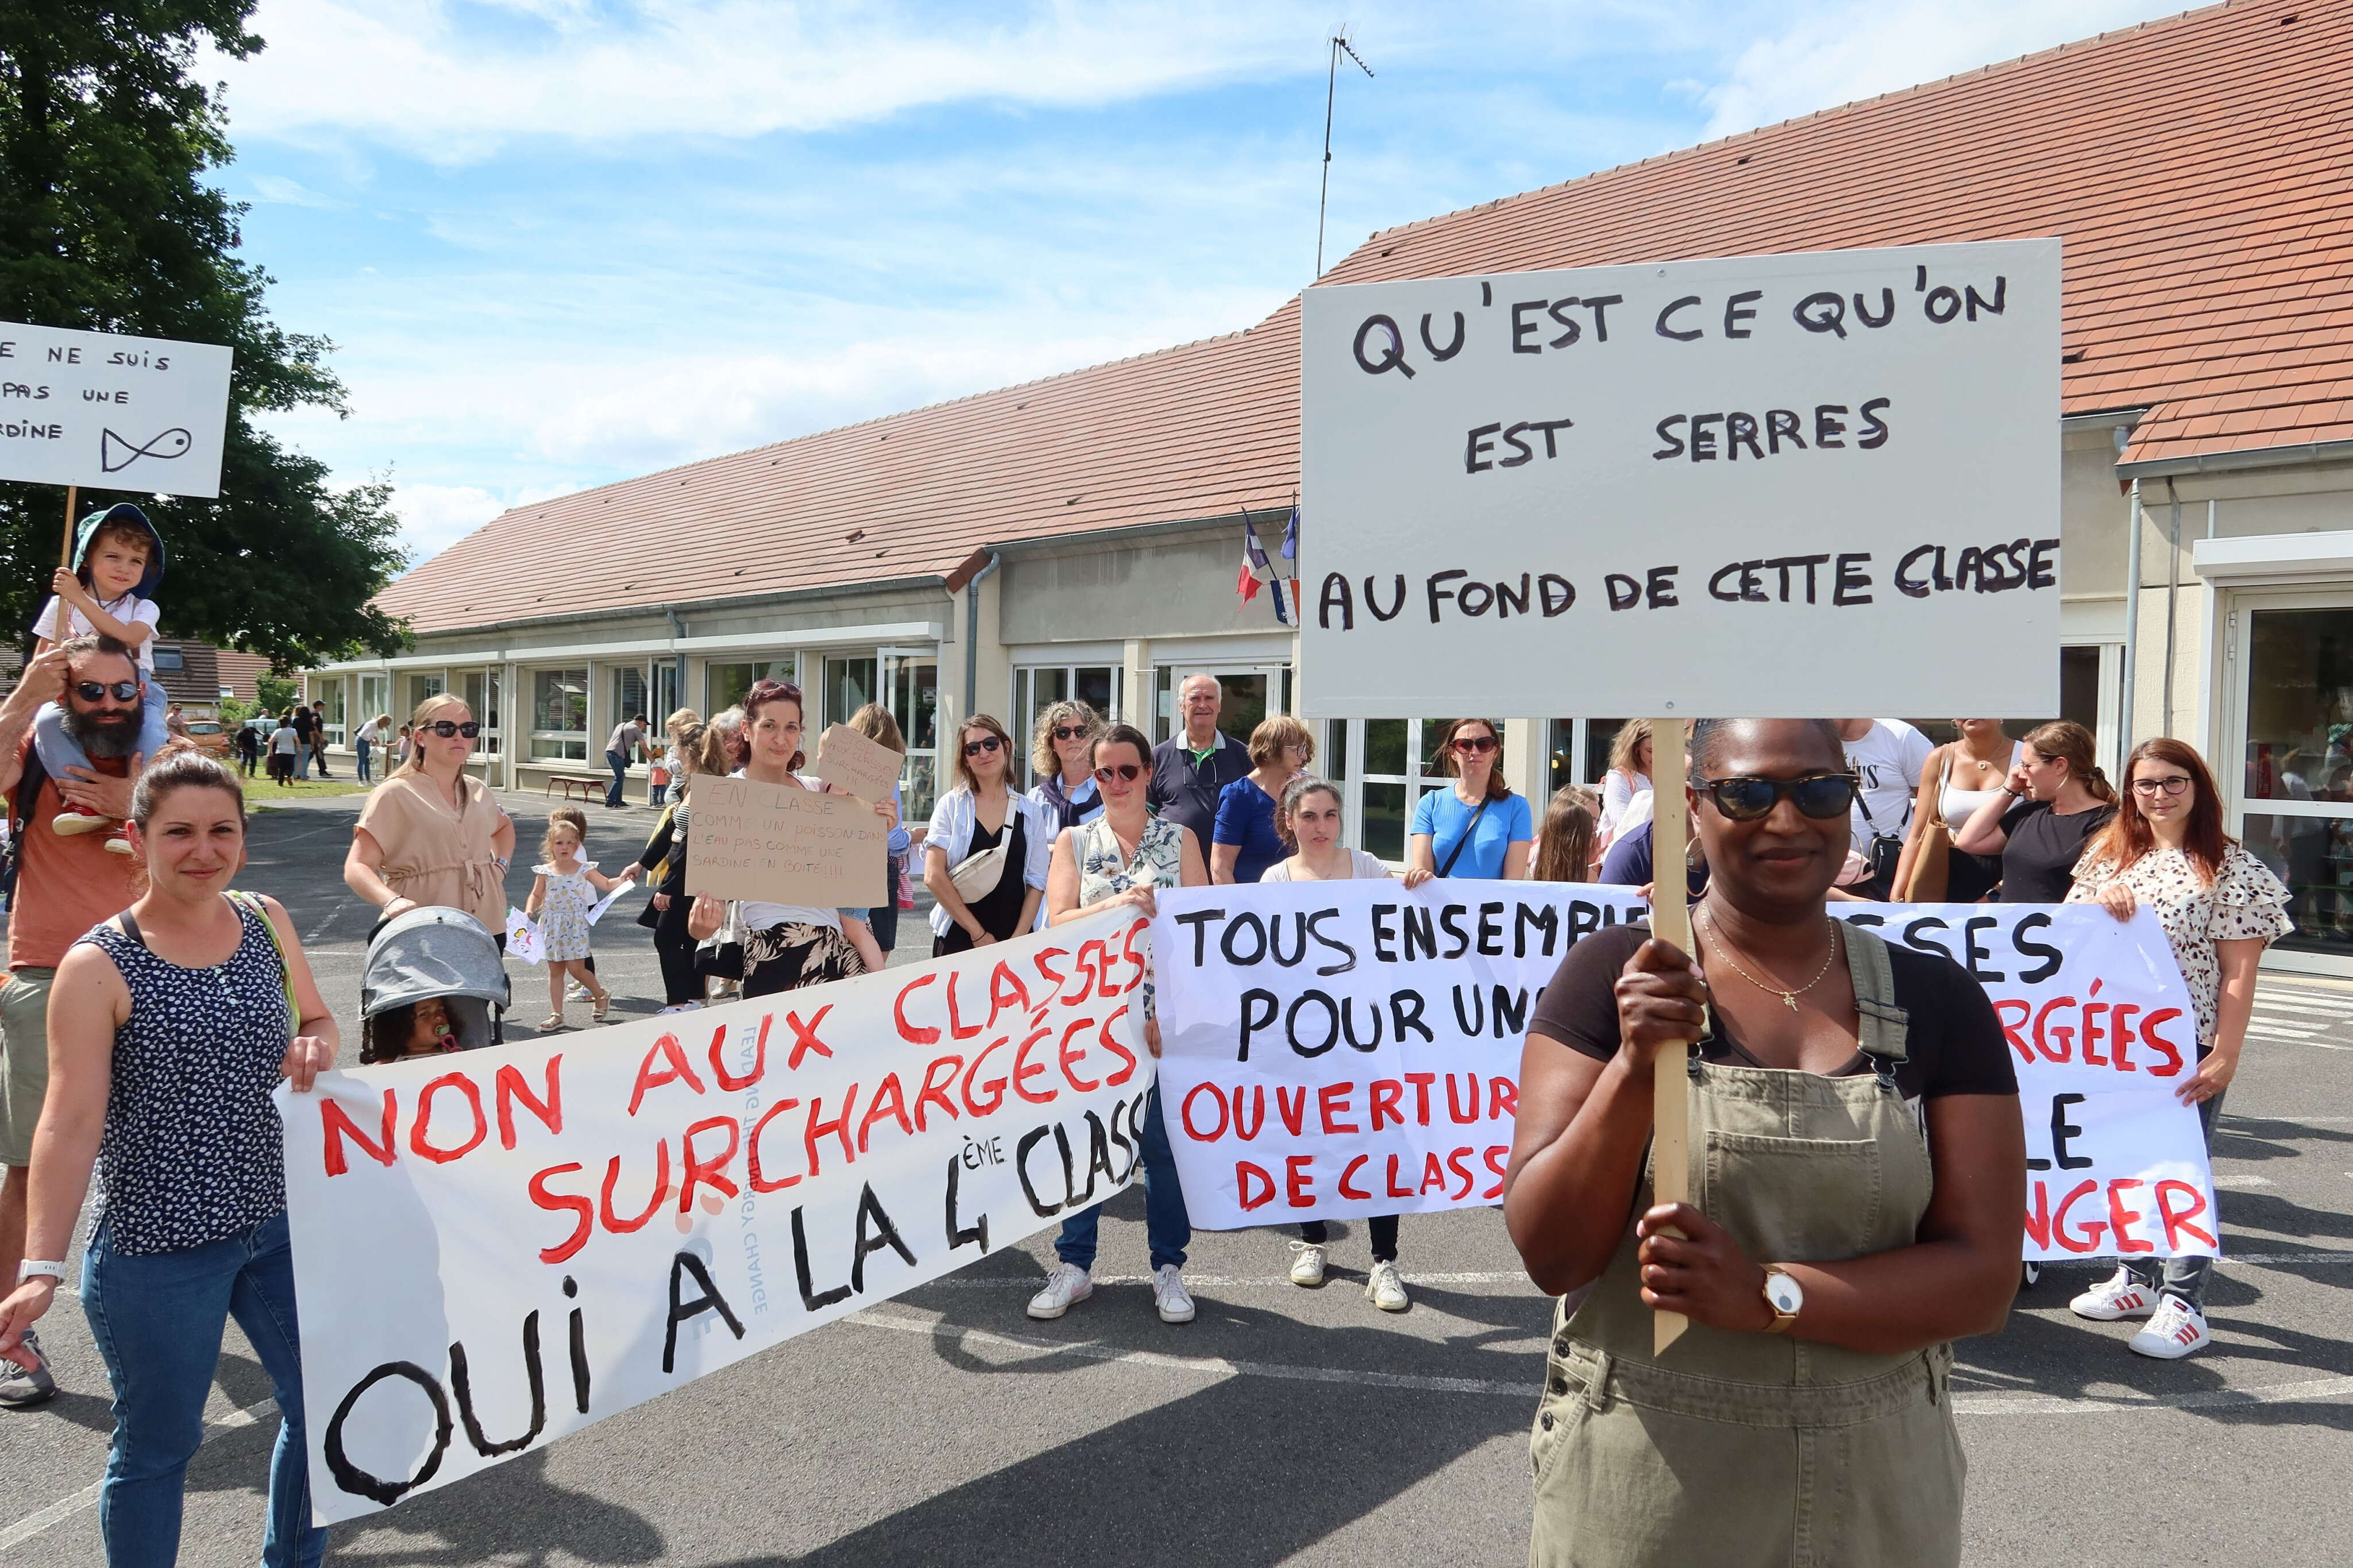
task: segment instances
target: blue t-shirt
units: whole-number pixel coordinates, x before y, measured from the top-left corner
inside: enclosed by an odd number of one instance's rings
[[[1276,801],[1248,777],[1231,782],[1221,789],[1214,819],[1213,844],[1239,847],[1234,875],[1237,883],[1256,883],[1270,868],[1291,853],[1275,829]]]
[[[1532,816],[1526,798],[1515,793],[1501,800],[1488,801],[1483,811],[1463,804],[1451,787],[1424,794],[1416,805],[1410,832],[1432,837],[1433,869],[1445,868],[1475,813],[1479,816],[1470,842],[1446,874],[1458,879],[1492,879],[1502,878],[1507,847],[1514,841],[1533,841]]]

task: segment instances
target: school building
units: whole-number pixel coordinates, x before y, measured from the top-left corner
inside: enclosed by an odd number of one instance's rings
[[[2232,827],[2292,883],[2299,931],[2273,954],[2280,967],[2353,974],[2353,5],[2344,0],[2253,0],[2211,7],[1375,235],[1324,275],[1332,282],[2055,234],[2064,239],[2062,709],[2096,729],[2111,763],[2132,738],[2179,734],[2218,763]],[[306,678],[333,735],[441,689],[461,692],[486,724],[481,766],[497,785],[539,789],[553,772],[594,772],[618,716],[725,708],[762,674],[794,679],[808,692],[812,730],[879,697],[909,735],[908,812],[920,822],[946,770],[937,746],[960,714],[991,710],[1025,739],[1035,711],[1068,693],[1164,737],[1177,679],[1204,668],[1226,683],[1229,731],[1301,704],[1294,631],[1235,593],[1246,510],[1272,549],[1298,483],[1297,299],[1235,333],[751,450],[511,510],[388,586],[378,602],[415,631],[414,653],[323,667]],[[1397,860],[1440,714],[1324,723],[1316,767],[1345,784],[1352,841]],[[1617,717],[1581,711],[1568,657],[1555,711],[1505,718],[1507,767],[1529,795],[1599,777]],[[1304,518],[1299,567],[1313,614],[1317,518]],[[1970,649],[1923,646],[1886,656],[1966,661]]]

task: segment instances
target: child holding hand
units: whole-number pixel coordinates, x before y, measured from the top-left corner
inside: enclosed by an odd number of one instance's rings
[[[589,915],[600,895],[634,880],[638,868],[633,863],[617,878],[607,878],[580,859],[587,831],[586,816],[576,806],[561,806],[551,812],[542,850],[547,860],[534,867],[536,878],[524,911],[541,925],[549,977],[552,1013],[538,1025],[543,1031],[565,1028],[565,988],[566,976],[576,977],[594,999],[593,1023],[607,1023],[611,998],[585,962],[592,952]]]
[[[153,679],[153,640],[161,613],[152,596],[163,574],[164,556],[161,537],[139,507],[126,502],[87,516],[78,524],[74,567],[58,569],[53,577],[54,594],[34,623],[35,656],[78,636],[111,637],[131,649],[139,668],[142,701],[142,726],[134,754],[152,762],[169,742],[166,700]],[[70,733],[62,704],[53,701],[40,708],[34,720],[35,748],[48,776],[61,780],[93,772],[86,749]],[[126,856],[132,852],[118,821],[70,803],[49,822],[53,831],[68,835],[111,829],[105,849]]]

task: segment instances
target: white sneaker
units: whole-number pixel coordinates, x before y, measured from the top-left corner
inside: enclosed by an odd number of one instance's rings
[[[1047,1277],[1045,1287],[1030,1299],[1026,1309],[1028,1317],[1039,1320],[1060,1319],[1072,1304],[1088,1299],[1093,1293],[1090,1271],[1063,1262]]]
[[[582,982],[575,978],[569,981],[566,989],[566,997],[568,1001],[591,1001],[592,994]]]
[[[1377,1260],[1372,1266],[1365,1294],[1379,1310],[1394,1312],[1408,1310],[1410,1302],[1395,1263],[1388,1260]]]
[[[1293,1240],[1290,1245],[1295,1256],[1288,1275],[1293,1284],[1305,1288],[1320,1287],[1324,1281],[1326,1263],[1324,1245]]]
[[[2151,1321],[2129,1340],[2128,1348],[2137,1354],[2160,1359],[2181,1359],[2211,1344],[2212,1337],[2204,1315],[2178,1296],[2166,1295]]]
[[[703,1005],[698,1002],[690,1002],[683,1004],[667,1005],[658,1010],[656,1016],[678,1014],[700,1009]]]
[[[1162,1265],[1155,1271],[1154,1289],[1159,1316],[1164,1322],[1175,1324],[1191,1321],[1196,1314],[1195,1303],[1186,1289],[1177,1265]]]
[[[2150,1314],[2157,1310],[2158,1291],[2136,1279],[2129,1268],[2122,1266],[2105,1281],[2074,1297],[2070,1303],[2070,1310],[2078,1316],[2094,1321],[2107,1321]]]

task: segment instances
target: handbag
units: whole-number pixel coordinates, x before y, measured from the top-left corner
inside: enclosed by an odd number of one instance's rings
[[[951,868],[949,876],[960,897],[969,905],[989,896],[1001,881],[1008,858],[1008,845],[1002,840],[997,845],[968,857]]]
[[[693,962],[696,973],[704,977],[740,982],[744,977],[745,955],[737,903],[731,901],[720,930],[712,937],[698,944]]]
[[[1919,811],[1919,824],[1911,871],[1903,885],[1892,890],[1895,902],[1942,902],[1948,889],[1953,839],[1941,805],[1941,797],[1950,772],[1951,759],[1948,753],[1938,781],[1937,799]]]
[[[1868,876],[1862,886],[1873,900],[1885,900],[1894,888],[1895,876],[1900,865],[1904,846],[1903,837],[1879,829],[1862,791],[1858,789],[1855,801],[1872,832],[1863,856]]]

